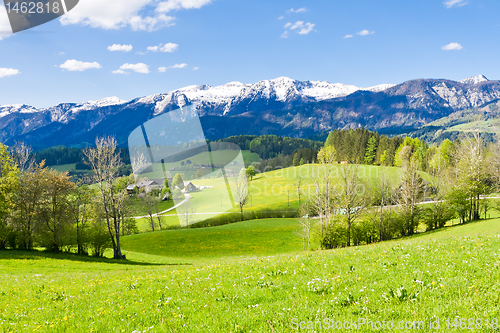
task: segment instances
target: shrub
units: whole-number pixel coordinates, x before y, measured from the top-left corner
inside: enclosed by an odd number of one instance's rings
[[[329,225],[324,232],[322,236],[320,234],[320,245],[322,249],[331,249],[345,246],[346,242],[347,234],[347,227],[344,221],[337,221],[334,223]]]
[[[93,220],[89,228],[89,244],[92,250],[92,255],[96,257],[103,257],[105,249],[112,246],[108,231],[104,221],[100,220]]]

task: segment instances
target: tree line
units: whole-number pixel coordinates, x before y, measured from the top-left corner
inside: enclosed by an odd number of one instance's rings
[[[95,147],[90,147],[83,150],[84,160],[93,171],[89,176],[91,185],[73,182],[67,173],[62,173],[47,167],[44,160],[37,162],[29,148],[22,144],[16,146],[9,150],[7,146],[0,144],[0,249],[6,248],[31,250],[38,246],[54,252],[69,251],[75,248],[79,254],[102,256],[105,249],[111,247],[115,258],[120,259],[126,257],[121,253],[120,236],[138,232],[134,219],[126,218],[131,212],[128,202],[129,196],[126,189],[128,185],[134,182],[133,176],[117,177],[122,163],[121,154],[113,138],[97,138]]]
[[[489,209],[500,209],[498,204],[485,196],[500,190],[500,143],[485,143],[476,132],[455,141],[444,140],[440,145],[430,146],[418,139],[405,138],[395,150],[392,165],[400,167],[395,174],[386,168],[381,169],[377,177],[367,178],[362,175],[360,162],[335,166],[340,157],[337,148],[332,142],[343,142],[334,138],[336,134],[332,132],[318,154],[318,161],[310,181],[311,185],[307,198],[300,208],[301,235],[310,242],[311,232],[317,236],[322,247],[327,248],[364,244],[412,235],[423,225],[428,230],[443,228],[449,220],[457,219],[460,224],[487,217]],[[364,162],[368,165],[367,157],[376,163],[376,136],[368,136]],[[387,150],[384,145],[384,155]],[[361,153],[356,156],[361,159]]]

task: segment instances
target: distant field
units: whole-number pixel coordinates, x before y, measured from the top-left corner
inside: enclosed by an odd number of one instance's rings
[[[170,172],[172,178],[177,173],[184,173],[184,181],[195,179],[195,171],[185,171],[181,164],[182,162],[186,163],[188,159],[194,164],[211,164],[206,153],[202,153],[173,163],[166,163],[164,164],[166,171]],[[154,171],[141,174],[141,176],[151,179],[160,178],[164,178],[163,167],[161,163],[153,163],[153,169]],[[215,151],[211,152],[215,164],[218,161],[229,161],[236,151],[230,151],[224,150],[222,151]],[[258,154],[243,150],[242,155],[245,165],[249,165],[260,160]],[[173,168],[177,170],[170,170]]]
[[[491,119],[489,120],[473,121],[450,127],[445,130],[446,132],[457,131],[463,131],[468,132],[472,131],[479,130],[486,133],[496,133],[500,132],[500,120],[496,119]]]
[[[313,170],[319,168],[319,165],[308,164],[296,167],[292,167],[284,169],[258,174],[249,184],[249,199],[245,209],[255,210],[262,209],[277,209],[298,208],[298,193],[296,184],[298,175],[302,178],[301,191],[301,197],[303,201],[306,198],[308,193],[313,190],[312,179]],[[392,180],[397,180],[401,169],[396,167],[387,167],[364,165],[359,165],[360,174],[362,178],[367,179],[374,180],[379,178],[384,169]],[[211,184],[211,180],[197,180],[193,183],[199,185],[207,185]],[[334,173],[339,177],[342,165],[334,165]],[[216,207],[217,198],[213,198],[214,210]],[[231,210],[237,212],[237,207]]]
[[[74,164],[69,164],[59,165],[49,166],[49,168],[56,170],[60,172],[62,172],[75,171],[76,167],[76,163],[72,163]]]

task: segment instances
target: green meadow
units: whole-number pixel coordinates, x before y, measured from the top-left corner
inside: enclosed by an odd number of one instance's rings
[[[248,186],[250,199],[245,207],[248,210],[271,209],[286,209],[290,207],[298,210],[298,200],[297,177],[301,178],[300,192],[302,199],[306,198],[307,194],[313,190],[312,177],[313,173],[321,167],[316,164],[307,164],[305,165],[276,170],[258,174],[250,181]],[[385,167],[369,165],[359,165],[360,176],[365,179],[371,181],[375,181],[381,176],[382,172],[386,172],[391,179],[397,180],[399,176],[400,168],[394,167]],[[213,185],[213,180],[209,179],[201,179],[193,182],[194,184],[204,186],[209,185]],[[340,176],[342,165],[333,165],[333,174],[337,180]],[[215,190],[225,190],[223,184],[214,186]],[[216,198],[212,197],[212,205]],[[239,208],[235,208],[231,211],[237,211]]]
[[[256,332],[295,332],[293,323],[323,321],[327,318],[337,321],[365,319],[373,321],[422,321],[425,325],[419,332],[440,332],[461,331],[459,323],[486,332],[494,332],[500,316],[500,219],[492,219],[460,226],[456,226],[403,239],[364,246],[325,251],[301,252],[293,221],[264,220],[243,222],[228,226],[160,232],[123,238],[128,260],[82,258],[74,255],[39,252],[0,251],[0,332]],[[440,330],[429,330],[428,322],[440,319]],[[162,249],[151,244],[169,240]],[[373,331],[368,327],[359,327],[360,332]],[[325,326],[314,331],[330,331]],[[279,244],[286,239],[286,245]]]

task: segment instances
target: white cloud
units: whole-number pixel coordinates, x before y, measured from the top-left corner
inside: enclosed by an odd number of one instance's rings
[[[153,46],[147,47],[148,52],[149,51],[156,52],[161,52],[170,53],[176,51],[178,47],[178,44],[172,43],[168,43],[164,44],[160,44],[157,46]]]
[[[129,73],[124,71],[124,70],[119,69],[117,70],[112,71],[113,74],[129,74]]]
[[[0,78],[12,76],[20,74],[20,71],[16,69],[8,68],[0,68]]]
[[[147,74],[151,71],[149,71],[149,66],[143,63],[131,64],[127,63],[121,66],[120,66],[119,70],[113,71],[113,73],[118,74],[127,74],[129,73],[125,70],[130,70],[134,71],[138,73]]]
[[[200,67],[193,67],[193,71],[197,71],[199,68]]]
[[[210,4],[213,0],[168,0],[159,3],[158,8],[157,6],[156,11],[161,13],[165,13],[169,12],[173,10],[188,9],[198,9],[205,5]]]
[[[350,38],[355,37],[353,35],[349,34],[346,35],[342,38]]]
[[[166,16],[165,14],[161,14],[154,17],[147,16],[149,17],[134,16],[130,21],[130,25],[133,31],[140,31],[142,30],[147,31],[152,31],[157,30],[160,28],[175,25],[174,20],[174,18],[170,16]]]
[[[131,45],[126,45],[114,44],[106,48],[110,51],[115,51],[130,52],[133,48],[133,46]]]
[[[179,69],[184,68],[188,66],[186,63],[182,63],[180,64],[176,64],[172,66],[166,67],[159,67],[158,70],[160,72],[166,72],[167,69]]]
[[[284,19],[284,16],[280,16],[276,19],[280,20]]]
[[[0,7],[0,40],[2,40],[8,37],[12,36],[12,29],[10,25],[8,17],[7,12],[3,4],[1,4]]]
[[[287,10],[287,13],[299,13],[307,11],[308,10],[304,7],[303,7],[296,9],[292,8],[289,10]]]
[[[364,30],[357,32],[357,35],[364,36],[372,34],[374,34],[374,31],[370,31],[365,29],[366,30]]]
[[[294,31],[299,34],[304,35],[306,35],[310,33],[313,29],[315,25],[309,22],[308,22],[304,24],[304,21],[298,21],[293,24],[289,22],[284,25],[284,29],[288,29],[290,30],[286,30],[282,33],[281,38],[288,38],[289,34],[289,31]]]
[[[457,7],[461,7],[469,3],[468,2],[467,0],[446,0],[448,1],[444,1],[443,3],[446,8],[451,8],[455,6]]]
[[[316,24],[312,24],[309,22],[304,24],[304,22],[302,21],[298,21],[289,28],[292,30],[297,30],[297,33],[302,35],[307,34],[312,31],[315,25]]]
[[[95,62],[88,62],[78,61],[74,59],[70,60],[68,60],[64,63],[59,66],[61,69],[65,69],[69,71],[84,71],[88,69],[99,69],[102,67],[99,63]]]
[[[80,2],[75,8],[65,15],[61,17],[60,21],[63,25],[80,24],[90,26],[95,28],[112,29],[117,29],[129,27],[133,30],[137,30],[153,31],[166,26],[173,26],[175,18],[157,12],[152,16],[141,16],[140,12],[144,10],[149,6],[158,3],[154,0],[86,0]]]
[[[450,43],[441,47],[442,50],[461,50],[463,47],[458,43],[457,43],[451,42],[453,43]]]

